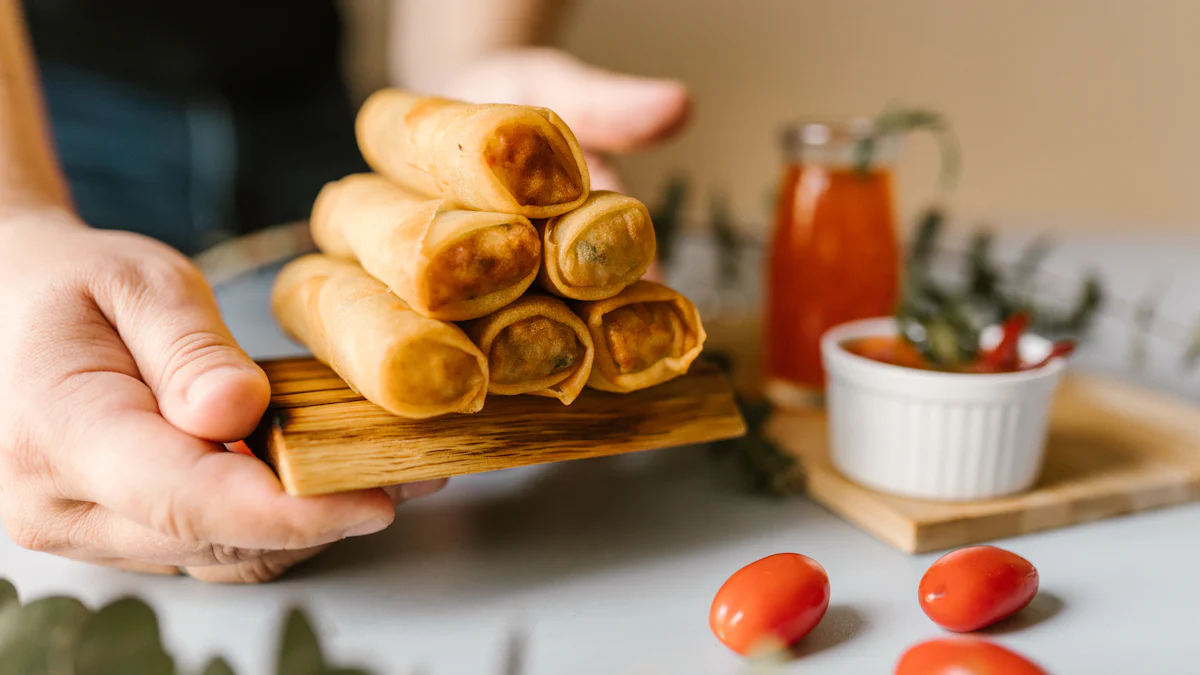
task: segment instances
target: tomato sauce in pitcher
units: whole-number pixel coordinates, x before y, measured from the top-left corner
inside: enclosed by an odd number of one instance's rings
[[[891,164],[897,143],[894,139],[879,138],[871,163],[861,169],[854,164],[854,141],[870,130],[868,122],[837,124],[804,124],[788,133],[789,162],[784,175],[768,262],[765,321],[766,393],[776,405],[808,405],[818,400],[825,384],[819,344],[822,334],[835,325],[857,319],[891,315],[898,299],[900,255],[895,224]]]

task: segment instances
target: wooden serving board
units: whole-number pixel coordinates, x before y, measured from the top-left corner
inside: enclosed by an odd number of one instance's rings
[[[568,407],[553,399],[531,396],[489,396],[482,411],[471,415],[451,415],[425,420],[400,419],[358,396],[329,368],[310,358],[261,362],[272,384],[272,402],[257,431],[246,441],[252,451],[275,469],[288,493],[309,496],[544,463],[709,442],[741,436],[747,430],[725,376],[711,363],[696,363],[687,375],[649,389],[623,395],[587,390]]]
[[[1073,375],[1064,381],[1053,410],[1046,461],[1040,481],[1030,492],[1012,497],[968,503],[931,502],[886,495],[857,485],[838,473],[829,462],[825,415],[819,412],[777,412],[769,424],[768,433],[779,446],[800,460],[809,497],[904,552],[922,553],[1040,531],[1148,509],[1174,505],[1200,498],[1200,407],[1120,381],[1092,375]]]

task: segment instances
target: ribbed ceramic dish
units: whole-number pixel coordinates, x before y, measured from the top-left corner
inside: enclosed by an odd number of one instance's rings
[[[822,355],[828,378],[827,393],[831,458],[835,467],[851,480],[881,491],[913,498],[957,501],[987,499],[1025,491],[1036,482],[1042,466],[1052,400],[1065,366],[1060,358],[1036,370],[998,374],[962,374],[925,371],[877,362],[848,352],[841,344],[856,338],[897,334],[896,321],[885,317],[847,323],[828,331],[822,339]],[[1050,341],[1027,334],[1019,345],[1025,361],[1039,361],[1050,351]],[[998,331],[985,332],[984,344],[996,341]]]

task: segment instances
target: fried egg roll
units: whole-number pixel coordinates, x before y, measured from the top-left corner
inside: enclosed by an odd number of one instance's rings
[[[596,191],[580,207],[566,214],[534,223],[542,237],[543,261],[538,277],[539,286],[558,296],[579,300],[599,300],[614,296],[645,273],[655,256],[656,240],[650,215],[645,205],[637,199],[609,191]]]
[[[641,280],[631,285],[614,297],[598,301],[577,303],[574,309],[587,325],[596,349],[595,359],[588,386],[605,391],[626,393],[657,385],[687,372],[690,365],[701,352],[706,336],[698,312],[693,304],[678,292],[657,283]]]
[[[487,391],[488,365],[486,357],[457,325],[420,315],[354,263],[312,253],[286,264],[275,281],[271,298],[272,312],[285,331],[311,350],[315,358],[332,368],[354,391],[396,416],[419,419],[450,413],[476,413],[482,408]]]
[[[594,346],[586,326],[562,301],[552,297],[534,294],[526,296],[488,316],[464,325],[467,333],[488,359],[490,377],[488,392],[495,395],[530,394],[555,398],[567,405],[574,401],[587,382],[593,364]]]
[[[541,263],[541,247],[537,232],[526,218],[515,215],[464,210],[444,199],[427,199],[409,193],[375,174],[355,174],[326,185],[318,195],[311,218],[312,239],[323,252],[338,257],[357,260],[363,268],[408,303],[413,310],[429,317],[451,321],[469,320],[489,314],[519,297],[534,281]]]
[[[518,214],[531,218],[547,218],[567,212],[582,203],[589,194],[590,180],[585,158],[572,132],[554,112],[543,108],[502,104],[471,104],[415,94],[396,89],[383,89],[370,96],[360,109],[356,122],[356,134],[361,152],[371,168],[408,189],[427,196],[452,199],[471,209]]]

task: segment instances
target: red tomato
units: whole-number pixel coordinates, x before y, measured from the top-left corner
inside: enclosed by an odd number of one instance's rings
[[[897,663],[894,675],[1047,675],[1045,670],[1015,652],[993,643],[975,638],[944,638],[927,641],[910,648]]]
[[[811,632],[824,616],[830,602],[830,587],[828,577],[823,567],[811,558],[793,553],[782,553],[767,557],[750,564],[733,574],[717,592],[710,611],[710,628],[726,646],[742,655],[748,655],[757,651],[790,646]]]
[[[919,600],[921,608],[932,621],[951,631],[966,632],[977,630],[1013,615],[1028,605],[1037,593],[1039,580],[1037,571],[1031,563],[1014,553],[991,546],[973,546],[953,551],[934,562],[922,578],[919,588]]]

